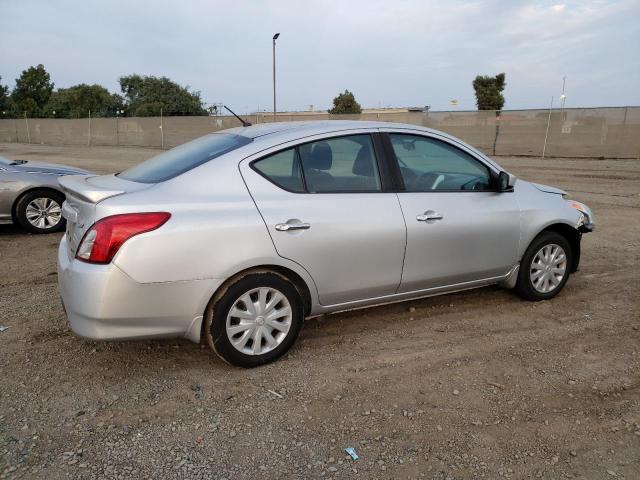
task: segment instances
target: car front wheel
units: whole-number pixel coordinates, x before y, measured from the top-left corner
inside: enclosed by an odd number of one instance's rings
[[[261,272],[248,274],[232,284],[208,307],[205,318],[205,325],[207,341],[213,350],[226,361],[234,365],[249,368],[258,366],[275,360],[288,351],[297,337],[304,318],[303,302],[299,293],[293,284],[280,275],[269,272]]]
[[[62,205],[64,201],[64,196],[57,192],[46,190],[35,190],[27,193],[21,197],[16,205],[15,212],[16,218],[19,224],[27,231],[38,234],[55,232],[63,229],[65,224],[62,214]]]
[[[552,298],[560,292],[566,283],[570,274],[570,267],[572,259],[572,251],[569,242],[560,234],[553,232],[544,232],[533,241],[525,253],[520,266],[517,283],[515,288],[516,292],[523,298],[534,301],[544,300]]]

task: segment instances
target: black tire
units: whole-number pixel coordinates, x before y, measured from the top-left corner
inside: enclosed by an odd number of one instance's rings
[[[65,197],[60,193],[52,190],[44,189],[36,189],[28,192],[18,199],[15,209],[15,214],[18,224],[24,229],[35,234],[41,234],[62,231],[65,227],[65,220],[60,216],[59,221],[54,225],[49,225],[48,221],[44,223],[48,226],[42,228],[35,225],[30,222],[27,217],[27,206],[33,201],[40,198],[50,200],[56,203],[61,210]]]
[[[521,297],[527,300],[534,301],[548,300],[554,297],[562,290],[570,275],[573,258],[573,253],[570,245],[564,236],[554,232],[543,232],[532,241],[524,255],[519,269],[518,278],[515,288],[515,292]],[[545,246],[554,244],[559,246],[565,251],[566,259],[565,273],[558,285],[548,292],[541,292],[536,289],[531,278],[532,264],[536,254]]]
[[[240,278],[214,297],[205,313],[205,332],[207,342],[214,352],[224,360],[233,365],[246,368],[253,368],[274,361],[287,352],[296,340],[304,319],[304,310],[302,298],[295,286],[288,280],[279,274],[266,272],[250,273]],[[227,317],[234,304],[244,295],[252,290],[266,287],[276,290],[285,296],[291,308],[291,314],[289,330],[277,346],[263,354],[249,354],[241,352],[232,344],[227,331]],[[249,339],[249,347],[253,344],[253,339]],[[261,337],[261,343],[267,341]],[[275,305],[285,305],[279,303]]]

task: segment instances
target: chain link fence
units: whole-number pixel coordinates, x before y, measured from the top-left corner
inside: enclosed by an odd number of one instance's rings
[[[349,120],[372,120],[413,124],[437,129],[453,135],[489,154],[502,155],[522,155],[541,156],[570,157],[640,158],[640,107],[606,107],[602,108],[552,110],[470,111],[433,112],[365,113],[358,115],[330,115],[322,113],[277,114],[276,121]],[[169,148],[214,131],[240,126],[240,122],[232,116],[166,116],[162,117],[127,117],[68,119],[0,119],[0,142],[16,142],[55,145],[97,145]],[[252,123],[263,123],[275,121],[272,113],[243,116]]]

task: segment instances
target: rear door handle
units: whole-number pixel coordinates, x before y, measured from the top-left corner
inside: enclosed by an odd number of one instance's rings
[[[443,215],[432,210],[427,210],[424,214],[415,216],[417,221],[426,222],[438,220],[442,220],[443,219]]]
[[[299,222],[297,223],[280,223],[275,225],[275,229],[278,231],[283,231],[283,232],[295,230],[305,230],[310,229],[311,225],[308,223]]]

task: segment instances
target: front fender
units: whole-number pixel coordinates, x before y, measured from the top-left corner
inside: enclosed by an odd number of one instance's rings
[[[529,182],[519,181],[516,185],[516,190],[521,211],[521,231],[519,251],[519,255],[521,259],[529,245],[541,232],[551,229],[562,230],[580,236],[579,228],[584,225],[584,215],[573,207],[559,194],[543,192]]]

